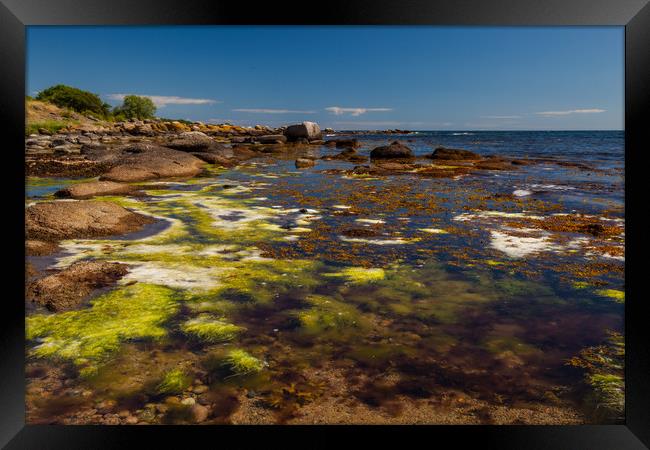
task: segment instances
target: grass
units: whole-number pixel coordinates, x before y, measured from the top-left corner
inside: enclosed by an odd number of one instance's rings
[[[206,315],[202,315],[194,319],[191,319],[182,324],[181,329],[187,334],[195,336],[200,340],[209,343],[215,343],[228,341],[233,339],[243,328],[233,324],[228,323],[220,319],[214,319]]]
[[[173,369],[165,374],[161,382],[157,386],[155,391],[159,394],[179,394],[181,393],[190,386],[191,380],[189,376],[181,369]]]
[[[53,120],[48,120],[48,121],[29,123],[26,125],[25,132],[25,136],[32,134],[39,134],[39,129],[43,129],[47,130],[52,133],[56,133],[63,128],[71,124],[71,122],[65,122]]]

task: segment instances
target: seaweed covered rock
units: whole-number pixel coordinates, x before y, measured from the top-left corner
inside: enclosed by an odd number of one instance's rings
[[[477,160],[482,159],[480,155],[474,152],[468,150],[458,149],[454,149],[442,147],[437,147],[432,154],[427,156],[428,158],[436,160]]]
[[[26,209],[25,215],[27,240],[55,241],[72,238],[89,238],[123,234],[139,230],[145,224],[153,223],[153,218],[132,212],[114,203],[103,201],[79,200],[81,201],[60,201],[39,203]]]
[[[55,193],[55,196],[63,198],[68,198],[83,199],[103,195],[118,195],[127,194],[133,191],[135,188],[127,184],[118,183],[110,181],[93,181],[95,182],[81,183],[72,185]]]
[[[386,159],[393,158],[398,159],[413,158],[414,156],[412,150],[407,146],[397,141],[393,141],[390,145],[377,147],[371,151],[370,156],[373,159]]]
[[[44,306],[51,311],[59,311],[76,307],[95,289],[111,285],[127,273],[127,265],[102,261],[80,261],[59,272],[34,281],[27,288],[27,298]]]
[[[160,178],[179,177],[189,177],[197,175],[202,171],[204,161],[188,153],[152,144],[140,143],[122,147],[118,149],[96,157],[113,161],[114,165],[108,172],[101,176],[100,180],[123,182],[143,181]]]

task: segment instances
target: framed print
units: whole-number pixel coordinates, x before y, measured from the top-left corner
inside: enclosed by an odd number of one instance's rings
[[[9,257],[25,262],[6,266],[25,276],[7,276],[2,353],[3,444],[10,448],[121,448],[137,437],[165,444],[194,438],[285,440],[294,433],[328,447],[359,432],[374,440],[419,438],[499,448],[644,448],[649,444],[647,318],[639,276],[643,243],[642,158],[647,141],[650,7],[644,2],[421,2],[397,3],[335,2],[310,10],[293,4],[250,7],[217,2],[4,1],[0,7],[1,77],[7,190]]]

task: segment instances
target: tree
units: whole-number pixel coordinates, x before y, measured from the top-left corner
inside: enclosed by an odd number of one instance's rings
[[[102,117],[107,117],[110,113],[109,105],[105,104],[97,94],[76,88],[60,84],[48,88],[42,91],[37,95],[36,99],[54,104],[59,107],[72,109],[77,112],[86,114],[90,113]]]
[[[156,111],[156,107],[151,99],[147,97],[142,97],[134,95],[128,95],[124,97],[122,106],[115,108],[113,112],[115,116],[123,116],[129,119],[144,119],[153,118]]]

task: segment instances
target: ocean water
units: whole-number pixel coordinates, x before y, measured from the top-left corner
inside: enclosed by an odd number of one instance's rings
[[[620,419],[624,383],[620,367],[593,365],[594,355],[608,354],[607,362],[621,357],[614,336],[624,330],[624,143],[623,132],[420,132],[406,135],[336,134],[360,140],[359,154],[368,155],[373,148],[399,139],[421,157],[440,146],[467,149],[480,153],[536,161],[505,171],[483,171],[451,178],[431,178],[414,173],[361,177],[350,172],[355,163],[319,159],[313,168],[298,171],[293,163],[298,156],[321,157],[341,151],[323,146],[249,160],[234,169],[216,169],[199,178],[142,184],[144,197],[109,199],[169,223],[133,236],[62,242],[62,251],[33,265],[61,268],[81,258],[104,259],[130,264],[130,272],[109,297],[101,297],[69,314],[30,310],[27,326],[38,330],[27,343],[29,374],[60,374],[59,389],[50,377],[27,376],[35,393],[27,395],[29,423],[103,423],[122,408],[150,423],[184,423],[182,413],[142,413],[167,398],[151,390],[169,371],[181,367],[209,389],[201,395],[186,387],[176,396],[192,397],[209,406],[211,422],[226,423],[611,423]],[[141,301],[144,309],[152,300],[169,306],[153,332],[130,340],[121,323],[140,323],[139,307],[124,310],[119,306]],[[187,326],[216,319],[237,325],[241,331],[222,342],[207,342],[192,335]],[[258,360],[254,373],[224,374],[224,353],[241,348]],[[27,180],[27,202],[50,200],[53,192],[75,180]],[[116,402],[112,411],[98,413],[97,403]],[[53,348],[52,358],[38,357],[38,350]]]

